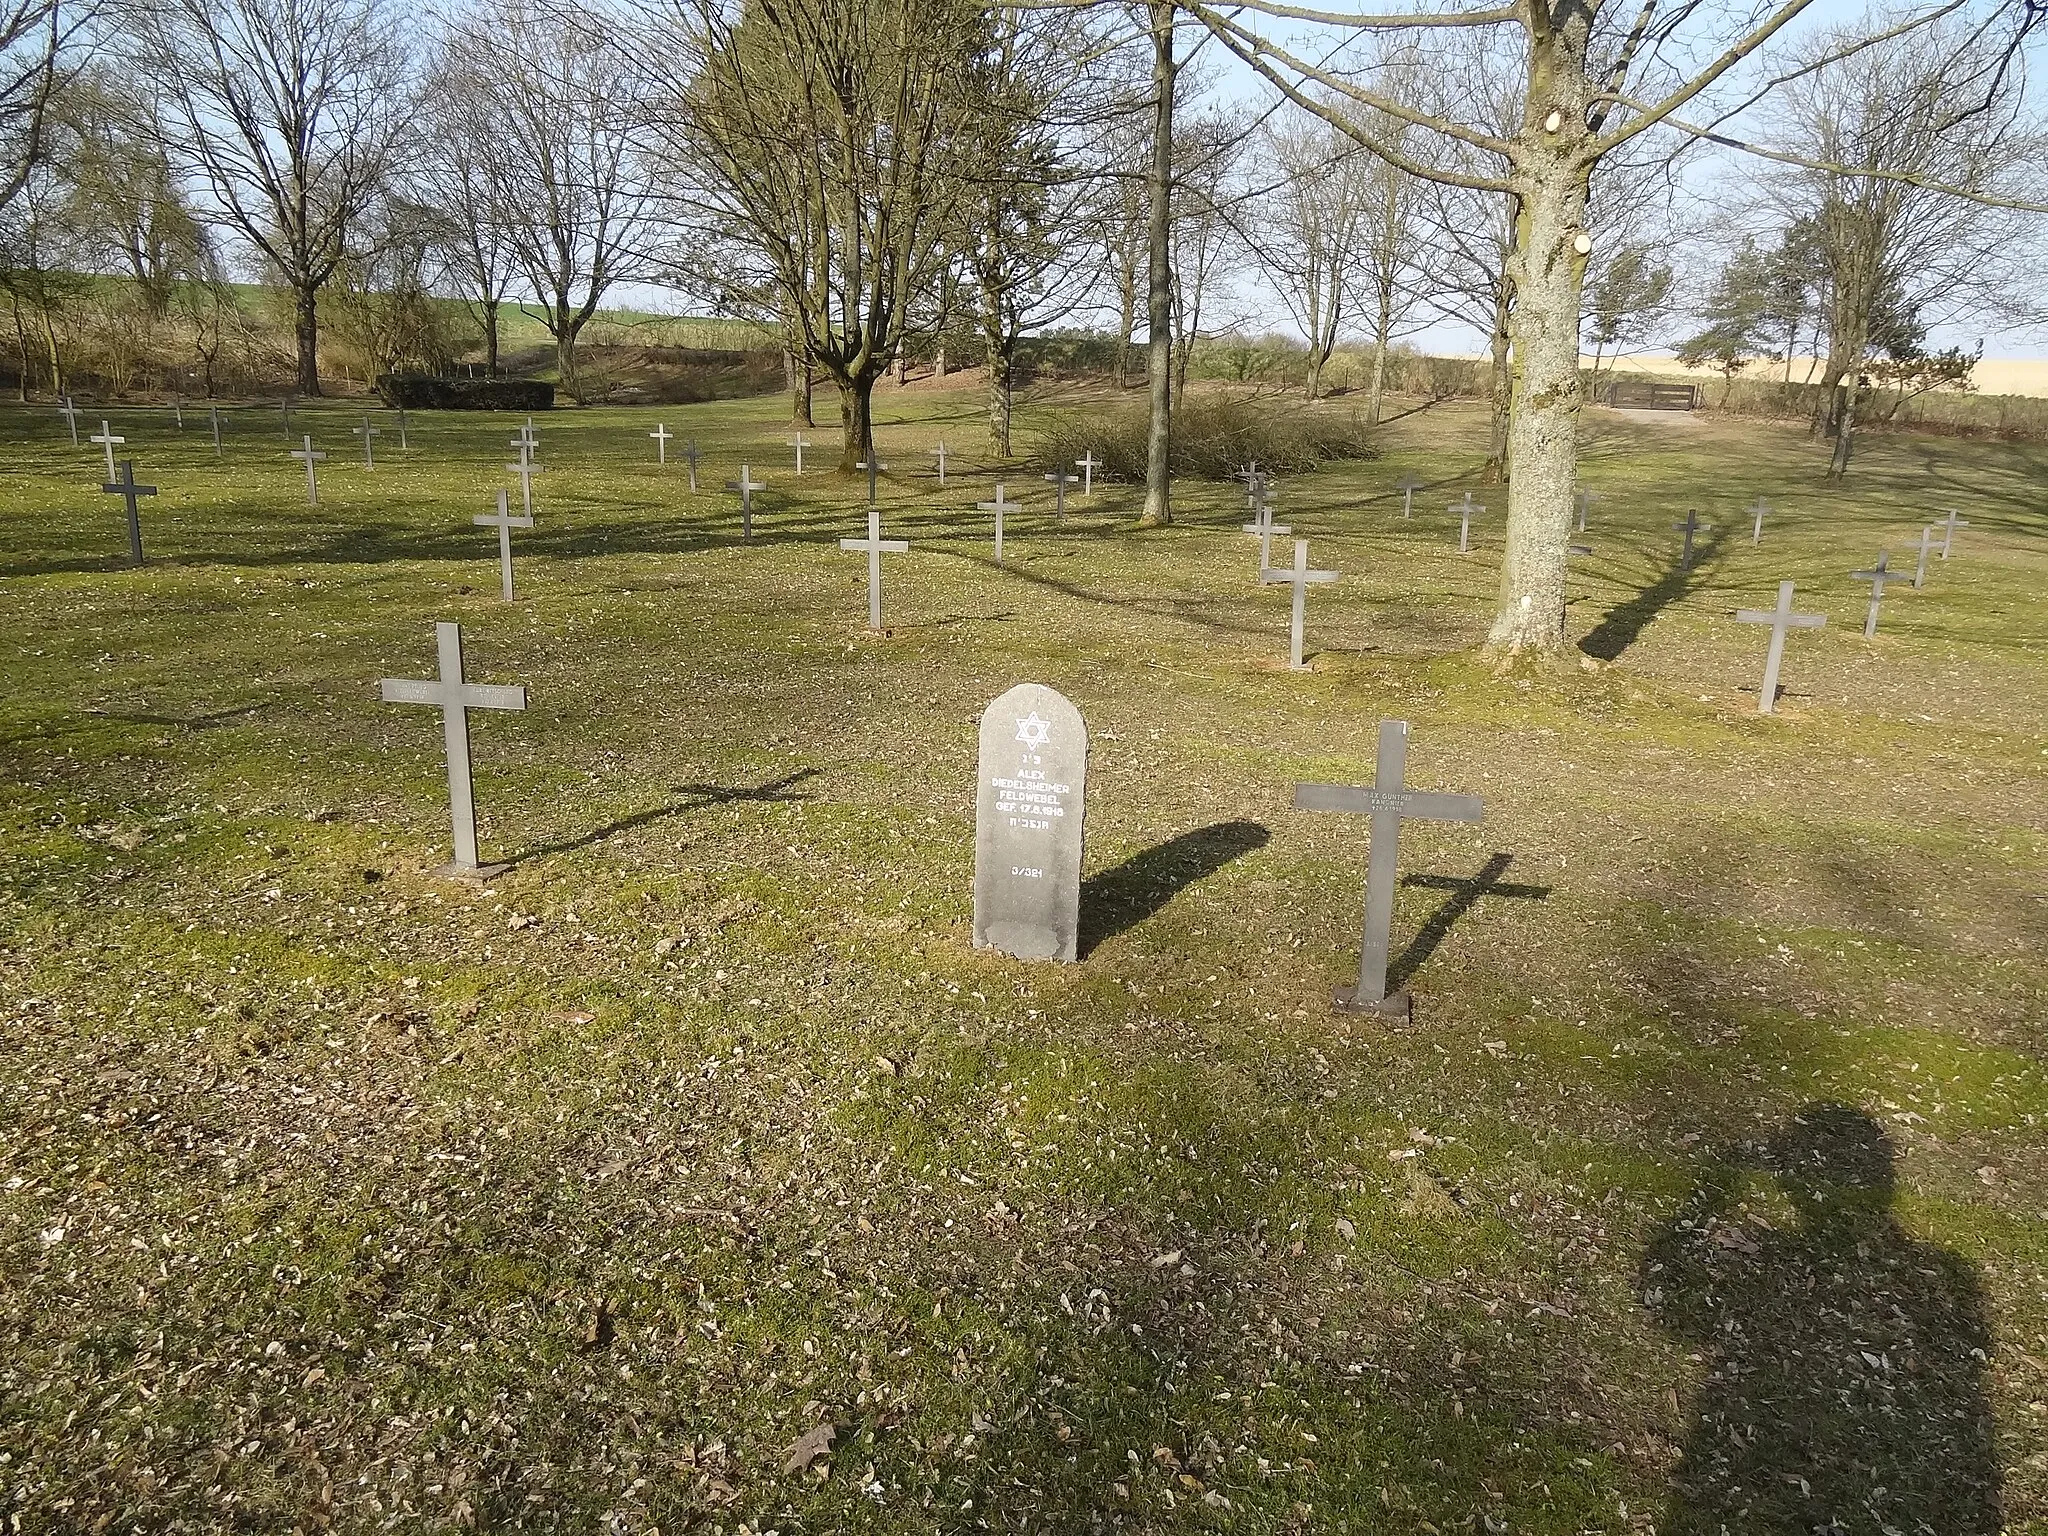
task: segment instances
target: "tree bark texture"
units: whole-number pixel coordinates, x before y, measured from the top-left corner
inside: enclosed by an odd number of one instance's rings
[[[1147,317],[1148,321],[1149,413],[1146,497],[1141,522],[1154,526],[1171,523],[1170,455],[1173,394],[1173,318],[1174,288],[1171,267],[1172,136],[1177,65],[1174,58],[1175,7],[1170,0],[1154,0],[1150,7],[1153,59],[1151,81],[1155,99],[1148,191],[1149,195]]]

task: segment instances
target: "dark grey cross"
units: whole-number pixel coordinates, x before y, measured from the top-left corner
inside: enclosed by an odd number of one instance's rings
[[[870,447],[870,459],[857,462],[856,467],[866,471],[867,485],[867,504],[872,510],[877,504],[877,482],[879,473],[886,472],[889,466],[879,461]]]
[[[1485,504],[1474,504],[1469,491],[1464,493],[1462,504],[1453,505],[1450,510],[1461,512],[1460,553],[1470,553],[1469,536],[1471,518],[1475,512],[1485,512]]]
[[[1055,485],[1055,511],[1056,519],[1063,519],[1066,491],[1068,486],[1073,483],[1073,478],[1064,468],[1042,477],[1046,482]]]
[[[657,423],[656,429],[647,435],[657,442],[657,460],[659,466],[665,466],[666,460],[666,445],[672,436],[667,430],[664,423]]]
[[[995,562],[1001,567],[1004,557],[1004,519],[1006,512],[1018,510],[1019,504],[1005,502],[1004,497],[1004,483],[998,482],[995,487],[995,499],[991,503],[977,503],[977,510],[994,513],[995,522],[994,543]]]
[[[1082,493],[1083,499],[1092,499],[1092,479],[1094,468],[1103,467],[1101,462],[1093,459],[1092,448],[1085,451],[1083,457],[1075,462],[1075,466],[1083,471]]]
[[[1950,548],[1954,532],[1958,528],[1965,528],[1971,526],[1967,520],[1961,520],[1952,508],[1944,521],[1944,535],[1940,557],[1945,561],[1949,558]]]
[[[380,434],[381,430],[373,425],[370,417],[365,415],[362,420],[362,425],[351,430],[352,434],[362,438],[365,463],[365,468],[374,470],[373,438]]]
[[[125,444],[125,436],[111,434],[110,423],[103,419],[100,433],[90,437],[88,441],[104,447],[106,464],[106,477],[108,481],[114,480],[116,473],[114,446]]]
[[[1292,587],[1290,666],[1291,670],[1307,670],[1303,659],[1306,593],[1308,585],[1332,582],[1338,579],[1338,573],[1331,570],[1310,570],[1307,563],[1308,540],[1298,538],[1294,543],[1294,561],[1291,570],[1262,569],[1261,584],[1286,584]]]
[[[305,464],[309,505],[317,505],[317,483],[316,464],[327,456],[324,452],[313,450],[310,435],[304,435],[302,449],[290,451],[287,456],[302,460]]]
[[[693,439],[687,442],[684,456],[688,465],[689,485],[692,495],[698,492],[698,469],[700,454],[698,446]]]
[[[937,467],[938,484],[943,487],[946,483],[947,467],[949,451],[946,443],[942,439],[932,451],[936,457]]]
[[[1683,530],[1684,536],[1680,564],[1680,570],[1689,570],[1692,556],[1695,534],[1699,531],[1710,528],[1711,524],[1700,523],[1696,509],[1689,509],[1687,517],[1684,521],[1670,525],[1676,530]]]
[[[1293,803],[1295,809],[1369,815],[1370,823],[1363,941],[1358,984],[1338,990],[1332,1002],[1339,1011],[1380,1013],[1406,1019],[1412,1015],[1412,1003],[1405,993],[1387,996],[1386,981],[1390,933],[1396,892],[1399,832],[1403,818],[1479,822],[1483,816],[1483,802],[1476,796],[1407,790],[1404,783],[1408,725],[1405,721],[1383,721],[1379,727],[1375,780],[1370,788],[1317,784],[1297,784]]]
[[[1759,495],[1753,507],[1749,509],[1754,515],[1752,546],[1760,545],[1761,533],[1765,517],[1773,510],[1768,502],[1763,496]]]
[[[533,512],[532,477],[544,470],[532,461],[529,447],[514,438],[513,445],[520,448],[520,461],[516,464],[506,464],[503,468],[519,477],[522,489],[522,514],[530,518]]]
[[[507,492],[502,488],[497,491],[497,502],[495,515],[482,514],[473,516],[473,523],[482,526],[494,526],[498,529],[501,567],[501,593],[503,602],[514,601],[514,582],[510,530],[514,528],[529,529],[535,526],[531,515],[514,515],[509,513]]]
[[[209,405],[210,421],[213,444],[217,457],[222,456],[221,420],[218,405]]]
[[[1928,558],[1934,537],[1934,527],[1924,525],[1919,544],[1916,568],[1912,586],[1917,590],[1925,588]]]
[[[891,552],[907,552],[910,546],[906,540],[882,540],[880,532],[880,516],[878,507],[870,506],[868,510],[869,531],[866,539],[842,538],[839,545],[844,552],[867,552],[868,563],[869,629],[879,634],[882,628],[881,554]]]
[[[803,472],[803,457],[806,447],[810,446],[809,441],[799,431],[792,439],[786,440],[786,445],[793,447],[795,454],[795,473],[800,477]]]
[[[1576,494],[1577,520],[1577,531],[1584,534],[1587,530],[1587,519],[1590,503],[1602,499],[1601,494],[1581,488]]]
[[[134,480],[132,460],[123,460],[120,465],[121,479],[102,486],[104,493],[124,496],[129,536],[131,562],[139,568],[144,562],[137,498],[144,495],[151,496],[158,494],[158,488],[153,485],[138,485]]]
[[[1900,579],[1898,575],[1888,571],[1888,552],[1882,552],[1872,569],[1852,573],[1853,579],[1869,581],[1873,587],[1862,635],[1867,639],[1875,636],[1883,591],[1887,582]]]
[[[1759,706],[1759,713],[1773,713],[1778,692],[1778,681],[1788,628],[1822,628],[1826,622],[1825,615],[1795,613],[1792,608],[1795,583],[1791,579],[1780,582],[1777,607],[1771,611],[1740,609],[1734,614],[1738,622],[1767,623],[1773,627],[1767,655]]]
[[[451,807],[453,859],[443,872],[485,879],[503,871],[508,865],[481,866],[478,859],[467,711],[477,708],[522,711],[526,708],[526,688],[465,683],[460,624],[444,621],[436,623],[439,679],[432,680],[382,679],[379,687],[383,702],[430,705],[442,709]]]
[[[766,488],[766,482],[756,482],[751,479],[749,465],[742,464],[740,478],[736,481],[726,483],[726,489],[739,491],[742,497],[743,539],[750,539],[753,512],[752,496],[755,491]]]
[[[1404,476],[1395,486],[1403,493],[1403,514],[1404,520],[1412,518],[1412,498],[1415,490],[1422,488],[1424,482],[1412,474]]]
[[[77,430],[77,419],[81,413],[67,394],[58,410],[66,419],[70,432],[71,444],[74,448],[80,445]]]

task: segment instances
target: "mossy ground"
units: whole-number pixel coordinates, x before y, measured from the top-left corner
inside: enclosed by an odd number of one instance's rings
[[[314,509],[273,412],[234,417],[220,462],[197,420],[111,412],[146,483],[147,569],[126,571],[120,506],[50,412],[8,412],[0,529],[0,1508],[23,1529],[1694,1531],[1737,1505],[1711,1469],[1727,1444],[1762,1462],[1750,1529],[1807,1529],[1822,1457],[1858,1493],[1828,1516],[1872,1533],[1950,1508],[1918,1482],[1984,1489],[2015,1531],[2048,1523],[2048,905],[2048,575],[2041,449],[1871,437],[1846,488],[1821,485],[1823,454],[1790,429],[1596,415],[1584,451],[1595,554],[1574,562],[1572,628],[1602,669],[1496,682],[1477,658],[1495,581],[1496,507],[1463,557],[1443,507],[1474,482],[1484,423],[1467,408],[1420,410],[1385,429],[1385,457],[1283,485],[1281,515],[1344,580],[1310,597],[1310,674],[1285,671],[1287,594],[1261,587],[1234,488],[1184,484],[1174,527],[1137,532],[1135,491],[1108,485],[1056,526],[1036,470],[1009,469],[1008,565],[991,563],[974,396],[913,390],[882,401],[887,592],[887,634],[866,634],[859,489],[820,469],[793,477],[778,400],[661,410],[706,452],[702,495],[653,463],[650,411],[543,417],[537,530],[516,535],[519,600],[500,603],[488,511],[513,421],[423,415],[364,472],[342,405],[299,414],[330,454]],[[1073,697],[1092,729],[1085,961],[1054,969],[969,946],[975,720],[986,700],[1028,678]],[[1367,779],[1379,720],[1412,721],[1411,783],[1484,795],[1483,825],[1409,824],[1394,947],[1419,1005],[1410,1027],[1332,1018],[1328,992],[1355,967],[1365,829],[1287,808],[1294,781]],[[472,716],[485,853],[515,867],[485,889],[440,883],[447,813],[436,717],[377,702],[378,677],[429,675],[435,619],[464,622],[472,679],[528,686],[525,714]],[[1821,1103],[1858,1107],[1897,1153],[1892,1206],[1838,1242],[1786,1203],[1784,1128]],[[1860,1359],[1837,1446],[1763,1402],[1727,1422],[1729,1382],[1762,1355],[1818,1384]],[[1971,524],[1923,592],[1893,587],[1871,643],[1854,572],[1954,506]],[[1781,715],[1755,714],[1765,633],[1729,619],[1791,577],[1829,626],[1790,639]],[[744,460],[770,481],[748,546],[725,483]],[[1916,1312],[1889,1287],[1946,1264],[1961,1278]],[[1671,523],[1692,506],[1716,526],[1682,575]],[[829,1422],[830,1458],[786,1471],[792,1445]],[[1761,492],[1779,508],[1755,550],[1743,508]],[[1430,483],[1405,522],[1391,485],[1408,470]],[[943,493],[924,451],[943,434],[956,450]],[[1936,1529],[1989,1530],[1982,1500]],[[1490,867],[1512,893],[1460,887]]]

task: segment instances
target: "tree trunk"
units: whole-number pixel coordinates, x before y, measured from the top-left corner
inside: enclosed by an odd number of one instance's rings
[[[316,290],[310,286],[301,286],[295,292],[295,322],[297,357],[297,391],[304,397],[318,397],[321,393],[317,354],[318,332]]]
[[[1571,146],[1540,146],[1520,168],[1514,243],[1507,269],[1514,301],[1508,316],[1512,348],[1506,532],[1498,611],[1487,644],[1508,654],[1560,651],[1565,641],[1565,569],[1573,521],[1578,419],[1583,397],[1577,342],[1587,256],[1574,248],[1582,229],[1590,168],[1576,162]],[[1531,84],[1531,100],[1540,104],[1539,86]]]
[[[29,401],[30,360],[25,328],[22,317],[18,297],[10,296],[10,301],[21,366],[18,384],[18,399],[25,404]]]
[[[554,308],[555,322],[553,329],[556,340],[558,381],[562,392],[582,403],[577,388],[577,340],[581,327],[575,323],[567,295],[558,295]]]
[[[946,345],[942,338],[937,345],[934,358],[934,368],[933,377],[935,381],[944,379],[947,375],[948,365]]]
[[[1496,289],[1495,327],[1491,343],[1491,415],[1488,459],[1480,477],[1484,483],[1498,483],[1508,476],[1510,460],[1510,437],[1514,381],[1512,371],[1514,362],[1508,294],[1512,279],[1504,274]],[[1575,321],[1572,339],[1573,377],[1577,378],[1577,337]]]
[[[1007,341],[994,336],[986,336],[985,341],[988,360],[987,377],[987,405],[992,449],[999,457],[1008,458],[1011,453],[1012,431],[1012,387],[1015,345],[1014,337]]]
[[[1861,380],[1856,370],[1851,369],[1840,392],[1831,459],[1825,479],[1839,483],[1844,479],[1851,459],[1857,417],[1856,410]]]
[[[49,383],[53,396],[60,398],[64,395],[66,386],[61,347],[50,308],[45,304],[42,313],[49,364]]]
[[[1173,286],[1170,256],[1173,105],[1177,68],[1174,58],[1174,0],[1152,0],[1149,7],[1153,49],[1151,80],[1154,93],[1153,145],[1148,176],[1149,199],[1147,320],[1148,324],[1149,408],[1146,497],[1141,523],[1148,526],[1166,525],[1172,521],[1169,473],[1173,374]]]
[[[1308,359],[1305,385],[1308,399],[1312,402],[1320,399],[1322,376],[1325,360],[1312,349]]]
[[[1386,322],[1383,318],[1375,336],[1374,359],[1370,376],[1365,417],[1368,426],[1378,426],[1382,420],[1388,343]]]
[[[489,299],[484,302],[486,361],[487,378],[494,378],[498,376],[500,365],[500,324],[499,315],[501,300]]]
[[[839,467],[842,473],[849,475],[861,473],[857,466],[868,460],[873,448],[871,399],[875,380],[874,373],[864,373],[835,381],[839,387],[842,434],[842,453]]]

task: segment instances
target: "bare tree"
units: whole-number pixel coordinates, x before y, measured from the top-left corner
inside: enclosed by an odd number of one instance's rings
[[[1655,0],[1625,10],[1610,0],[1508,0],[1478,7],[1368,14],[1320,11],[1285,0],[1245,0],[1237,7],[1185,0],[1182,4],[1238,57],[1296,103],[1317,111],[1382,156],[1416,174],[1512,200],[1512,239],[1506,271],[1506,329],[1513,368],[1506,455],[1510,479],[1505,559],[1489,645],[1501,653],[1555,653],[1565,645],[1565,553],[1569,542],[1582,385],[1577,361],[1581,292],[1595,242],[1587,223],[1593,174],[1606,157],[1649,131],[1709,132],[1683,117],[1816,2],[1781,0],[1752,15],[1733,8],[1684,3],[1667,14]],[[1330,56],[1315,42],[1304,45],[1257,30],[1261,17],[1324,28],[1323,38],[1383,32],[1415,38],[1479,28],[1512,40],[1522,96],[1515,122],[1505,134],[1481,120],[1425,110],[1380,89],[1372,69],[1356,74],[1317,61]],[[1320,104],[1311,93],[1319,88],[1384,111],[1481,161],[1477,169],[1453,169],[1373,137],[1369,125]],[[2009,12],[2024,29],[2040,14],[2034,4],[2018,3]]]
[[[161,321],[168,315],[175,285],[196,270],[201,242],[198,224],[153,129],[155,105],[122,89],[111,71],[101,70],[81,76],[66,88],[57,107],[63,146],[60,157],[70,188],[71,220],[80,233],[81,253],[93,271],[120,270],[133,281],[148,320]]]
[[[476,318],[483,335],[487,375],[496,376],[500,370],[501,312],[518,270],[513,241],[500,216],[502,195],[512,184],[489,96],[461,49],[445,50],[429,75],[421,100],[422,119],[434,152],[419,157],[407,178],[413,201],[432,217],[431,229],[441,282],[452,287]]]
[[[163,94],[158,125],[173,161],[199,180],[211,200],[211,213],[258,252],[294,298],[299,391],[319,394],[317,295],[347,251],[348,234],[379,193],[407,107],[403,56],[386,0],[136,0],[124,14],[135,60]]]
[[[1263,157],[1285,179],[1258,200],[1252,222],[1256,261],[1307,343],[1305,387],[1310,400],[1320,399],[1324,371],[1354,310],[1361,257],[1367,250],[1370,188],[1366,172],[1373,161],[1355,142],[1316,117],[1296,115],[1268,122],[1258,131]]]
[[[1172,189],[1171,261],[1173,296],[1174,401],[1184,396],[1196,342],[1230,328],[1242,317],[1214,314],[1214,305],[1226,295],[1250,251],[1239,221],[1244,205],[1234,178],[1247,135],[1242,116],[1231,110],[1211,110],[1182,123],[1173,148],[1175,168]]]
[[[62,79],[60,60],[76,26],[56,0],[5,0],[0,5],[0,212],[9,208],[24,189],[32,171],[43,156],[50,104]],[[73,13],[86,8],[73,6]]]

